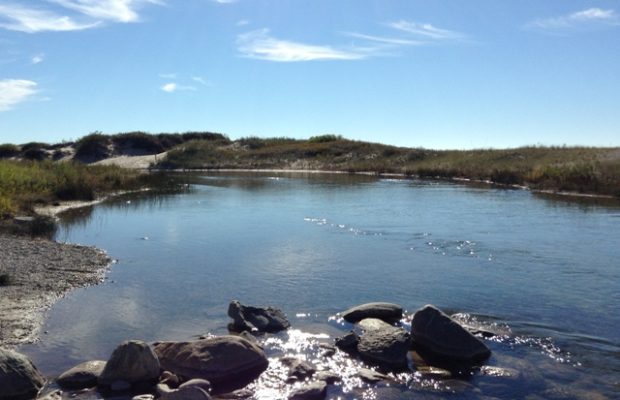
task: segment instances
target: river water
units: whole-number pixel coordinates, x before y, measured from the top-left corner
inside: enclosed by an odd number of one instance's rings
[[[275,377],[280,354],[298,354],[342,375],[344,381],[329,388],[329,398],[356,399],[462,398],[467,399],[620,399],[620,208],[617,203],[579,202],[558,197],[535,195],[529,192],[432,181],[388,179],[366,176],[310,174],[200,174],[169,176],[187,184],[182,193],[146,192],[116,198],[96,206],[66,213],[56,240],[99,246],[115,259],[104,284],[74,291],[50,310],[41,342],[21,348],[51,377],[87,359],[107,359],[115,346],[126,339],[159,340],[182,340],[227,332],[227,304],[234,298],[251,305],[272,305],[282,308],[292,321],[292,331],[260,338],[273,360],[271,375]],[[468,323],[480,325],[499,334],[484,341],[494,353],[485,365],[497,367],[501,373],[476,372],[466,379],[438,379],[413,373],[397,375],[398,384],[369,385],[355,379],[353,372],[360,364],[341,355],[326,363],[319,355],[319,343],[327,343],[351,329],[335,315],[350,306],[373,301],[396,302],[411,313],[429,302]],[[258,398],[284,398],[292,388],[266,376],[254,386]]]

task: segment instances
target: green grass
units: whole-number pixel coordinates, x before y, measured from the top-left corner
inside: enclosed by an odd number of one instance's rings
[[[7,217],[22,212],[31,213],[35,204],[44,204],[62,200],[93,200],[97,195],[107,192],[140,186],[141,179],[135,172],[112,166],[88,166],[77,163],[69,162],[35,161],[18,161],[0,160],[0,217]]]
[[[527,186],[534,189],[611,195],[620,197],[620,148],[562,147],[541,147],[535,146],[501,150],[487,149],[458,151],[454,150],[439,151],[416,148],[406,148],[349,140],[333,135],[324,135],[305,140],[299,140],[282,138],[264,139],[255,137],[243,138],[229,144],[223,144],[201,141],[192,141],[179,146],[169,152],[167,159],[160,163],[158,167],[193,169],[205,168],[220,169],[297,168],[321,170],[334,170],[354,172],[395,173],[426,178],[457,178],[492,182],[498,184]]]

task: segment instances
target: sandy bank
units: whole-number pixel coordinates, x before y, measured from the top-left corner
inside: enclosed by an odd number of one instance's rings
[[[96,284],[102,280],[110,259],[101,251],[96,248],[58,243],[43,239],[34,239],[0,234],[0,275],[4,274],[9,277],[9,285],[0,286],[0,346],[11,347],[37,340],[45,311],[57,299],[73,288]]]

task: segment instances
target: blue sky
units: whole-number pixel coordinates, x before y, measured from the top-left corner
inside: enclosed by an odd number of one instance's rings
[[[76,139],[95,130],[111,133],[139,130],[152,132],[217,131],[235,138],[251,135],[301,137],[332,133],[355,139],[426,148],[499,148],[534,144],[620,146],[620,1],[536,0],[471,0],[462,2],[431,0],[0,0],[0,142],[56,141]]]

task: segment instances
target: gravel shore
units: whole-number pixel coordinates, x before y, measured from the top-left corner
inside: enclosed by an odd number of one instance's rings
[[[99,283],[103,279],[105,270],[111,261],[104,252],[95,248],[75,245],[63,244],[43,239],[36,239],[0,234],[0,276],[8,277],[8,284],[0,285],[0,347],[11,347],[36,341],[44,318],[45,310],[71,289]]]

